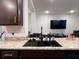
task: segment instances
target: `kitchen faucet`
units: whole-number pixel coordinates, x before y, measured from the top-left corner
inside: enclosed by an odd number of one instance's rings
[[[42,42],[43,40],[43,34],[42,30],[43,32],[43,27],[41,25],[41,33],[39,38]]]

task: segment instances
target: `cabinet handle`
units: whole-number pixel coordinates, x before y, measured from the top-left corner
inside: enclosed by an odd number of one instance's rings
[[[16,15],[14,18],[14,23],[16,23]]]
[[[19,9],[18,13],[20,16],[21,11]]]
[[[4,54],[4,56],[14,56],[11,54]]]

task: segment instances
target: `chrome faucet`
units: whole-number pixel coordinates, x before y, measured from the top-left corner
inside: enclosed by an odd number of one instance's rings
[[[43,27],[41,25],[41,34],[39,39],[42,41],[43,41],[43,35],[42,30],[43,32]]]

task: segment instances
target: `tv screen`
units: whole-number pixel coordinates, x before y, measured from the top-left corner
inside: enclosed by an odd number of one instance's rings
[[[51,20],[50,24],[50,28],[53,29],[66,29],[66,20]]]

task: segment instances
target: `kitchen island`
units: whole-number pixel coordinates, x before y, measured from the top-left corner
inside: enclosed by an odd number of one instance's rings
[[[28,46],[24,47],[23,45],[28,42],[29,39],[15,40],[10,40],[0,41],[0,58],[3,59],[12,59],[10,58],[15,59],[47,59],[45,58],[50,59],[73,59],[71,58],[76,59],[74,58],[79,59],[79,38],[75,38],[74,40],[65,38],[56,38],[53,40],[56,40],[60,45],[61,43],[62,47],[51,47],[47,46],[43,47],[45,46],[39,47],[30,47],[32,46],[26,47]]]
[[[24,44],[28,42],[29,39],[25,39],[15,40],[1,40],[0,43],[0,49],[16,49],[20,50],[21,49],[26,49],[24,50],[28,49],[37,50],[42,50],[40,49],[45,50],[66,50],[64,49],[69,50],[78,50],[79,48],[79,38],[75,38],[74,40],[65,38],[56,38],[53,40],[55,40],[61,45],[63,46],[61,47],[51,47],[47,46],[43,47],[45,46],[39,47],[35,47],[27,46],[29,47],[25,46],[27,47],[23,47]]]

